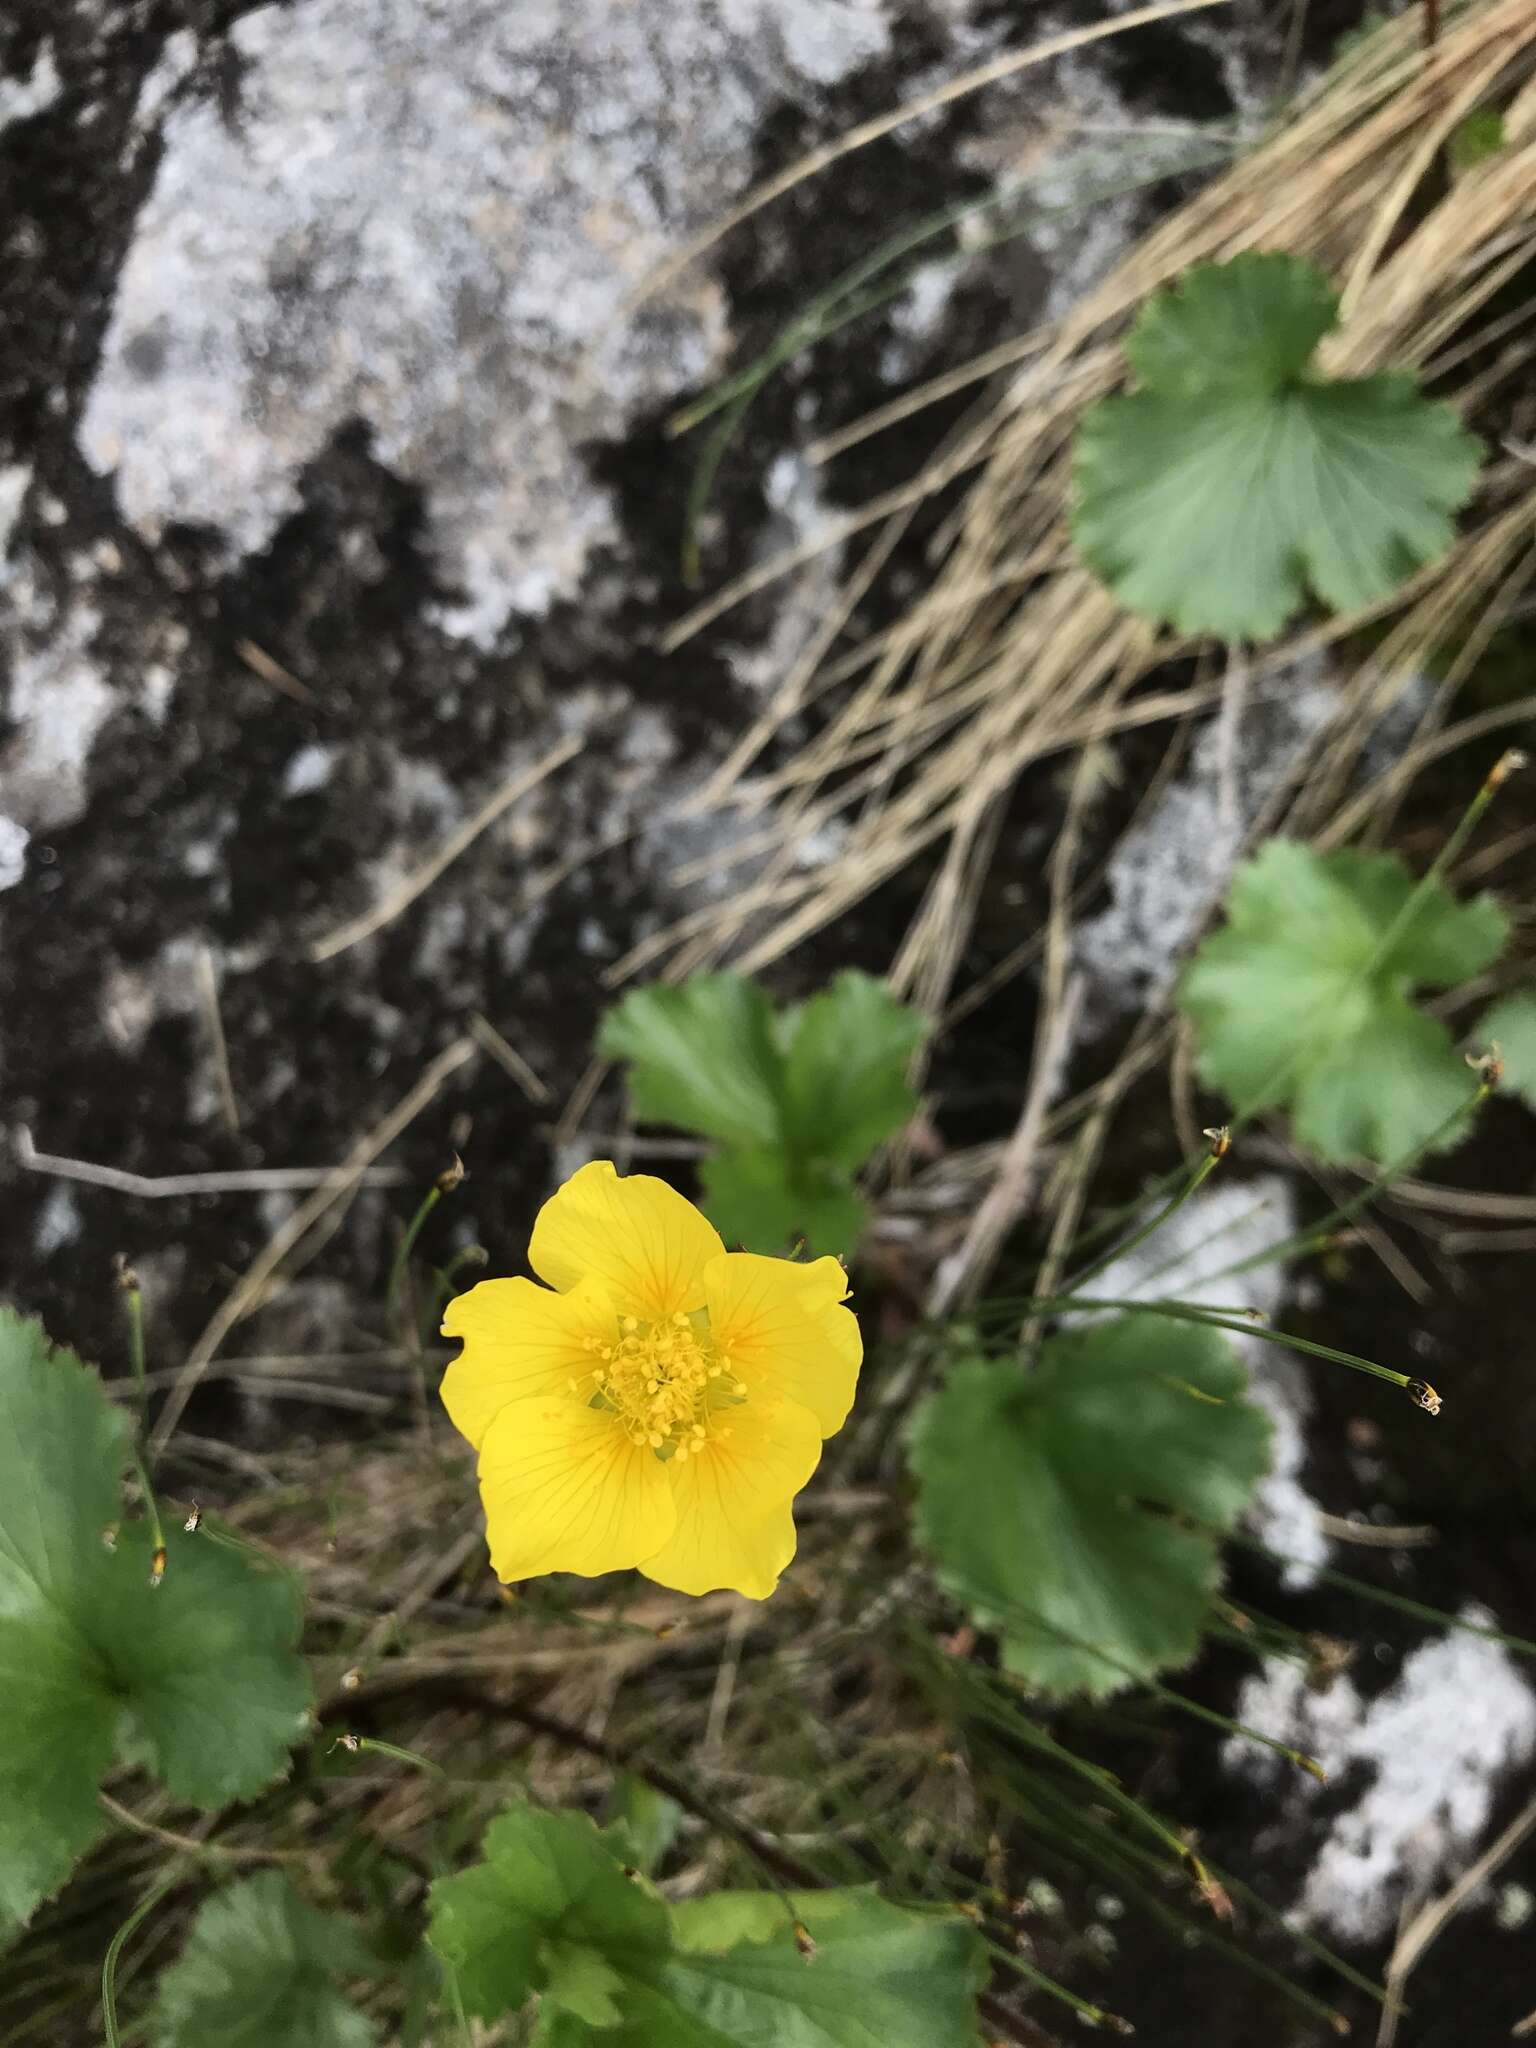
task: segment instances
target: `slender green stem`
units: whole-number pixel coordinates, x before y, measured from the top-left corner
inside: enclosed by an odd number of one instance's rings
[[[669,419],[666,432],[675,437],[719,413],[725,414],[707,443],[691,479],[684,521],[682,572],[686,582],[699,580],[698,527],[721,463],[748,409],[775,373],[807,347],[815,345],[902,294],[910,284],[910,272],[876,282],[882,272],[971,213],[1002,203],[998,194],[983,200],[963,202],[917,222],[863,258],[795,316],[759,356]],[[1187,172],[1229,156],[1236,145],[1235,141],[1131,180],[1122,180],[1085,194],[1060,207],[1030,206],[1016,223],[942,260],[959,264],[1029,233],[1039,221],[1084,210],[1093,204],[1139,190],[1172,167]]]
[[[1127,1239],[1112,1246],[1090,1265],[1064,1283],[1061,1291],[1064,1296],[1071,1296],[1084,1284],[1129,1254],[1159,1231],[1198,1191],[1225,1155],[1228,1148],[1226,1131],[1211,1134],[1211,1149],[1186,1177],[1184,1183],[1167,1203]]]
[[[473,2037],[464,2005],[457,1970],[451,1963],[444,1962],[442,1966],[450,2007],[456,2022],[463,2048],[473,2048]]]
[[[1226,1540],[1275,1564],[1305,1564],[1309,1572],[1326,1583],[1451,1631],[1473,1635],[1496,1643],[1523,1656],[1536,1658],[1536,1641],[1468,1621],[1440,1609],[1378,1587],[1350,1575],[1278,1552],[1258,1539],[1228,1531]]]
[[[1130,1302],[1117,1298],[1064,1297],[1043,1299],[1032,1304],[1033,1312],[1045,1314],[1068,1312],[1074,1309],[1098,1310],[1120,1308],[1204,1325],[1300,1351],[1358,1370],[1401,1388],[1430,1413],[1438,1412],[1439,1396],[1422,1380],[1388,1369],[1360,1356],[1248,1320],[1241,1320],[1194,1305],[1167,1301]]]
[[[386,1311],[391,1323],[395,1320],[398,1302],[411,1252],[425,1223],[442,1198],[443,1190],[435,1183],[428,1191],[412,1217],[397,1249],[389,1272],[386,1290]]]
[[[1455,826],[1385,932],[1366,963],[1364,973],[1374,972],[1388,957],[1430,891],[1437,886],[1454,863],[1492,801],[1511,775],[1527,765],[1527,758],[1519,749],[1507,749],[1497,760]]]
[[[135,1931],[162,1900],[183,1881],[183,1872],[176,1870],[150,1891],[116,1931],[104,1956],[101,1979],[101,2008],[106,2048],[121,2048],[122,2038],[118,2024],[116,1993],[117,1970],[122,1950]]]
[[[1007,1946],[988,1935],[985,1939],[987,1949],[997,1962],[1037,1989],[1073,2010],[1090,2025],[1124,2036],[1134,2034],[1134,2026],[1122,2017],[1095,2005],[1061,1984]]]
[[[147,1398],[146,1377],[146,1350],[142,1292],[136,1271],[124,1261],[119,1268],[119,1286],[124,1301],[130,1364],[140,1396],[139,1416],[130,1447],[132,1460],[142,1493],[151,1532],[153,1549],[151,1584],[158,1587],[164,1574],[167,1553],[158,1505],[141,1446],[141,1435],[145,1416],[144,1403]]]
[[[136,1386],[142,1399],[147,1397],[146,1376],[146,1348],[142,1291],[136,1272],[125,1264],[121,1269],[119,1281],[124,1300],[128,1334],[129,1359]]]
[[[1208,1276],[1208,1281],[1231,1278],[1277,1260],[1300,1257],[1326,1248],[1333,1235],[1412,1168],[1460,1123],[1472,1115],[1492,1091],[1493,1082],[1484,1076],[1465,1101],[1417,1145],[1390,1162],[1356,1194],[1317,1221],[1239,1261],[1235,1261]]]
[[[676,439],[727,407],[745,391],[754,393],[798,348],[826,337],[868,307],[862,300],[854,312],[832,319],[862,287],[908,255],[974,216],[1019,206],[1025,209],[1020,226],[977,245],[980,249],[1028,230],[1042,218],[1071,213],[1144,188],[1150,179],[1167,175],[1170,166],[1161,164],[1156,171],[1099,185],[1059,207],[1043,208],[1028,203],[1026,185],[961,200],[911,222],[846,270],[800,311],[759,355],[666,419],[665,432]],[[1190,135],[1189,159],[1172,166],[1182,173],[1222,161],[1241,145],[1238,135],[1223,140],[1213,131]],[[910,276],[904,272],[893,289],[905,290]],[[968,247],[959,254],[967,258],[974,252]]]
[[[1005,1623],[1013,1615],[1030,1627],[1098,1659],[1168,1705],[1234,1735],[1266,1747],[1322,1781],[1326,1777],[1318,1760],[1257,1730],[1221,1714],[1143,1675],[1102,1645],[1068,1631],[1041,1614],[988,1588],[984,1599],[972,1603],[999,1615]]]
[[[378,1739],[343,1733],[330,1746],[332,1750],[339,1746],[349,1753],[374,1752],[407,1764],[428,1774],[443,1777],[448,1776],[442,1766],[433,1760],[412,1750]]]
[[[152,1557],[151,1584],[157,1587],[163,1577],[167,1558],[167,1548],[157,1501],[139,1446],[135,1443],[131,1447],[131,1457],[140,1484],[152,1538]]]

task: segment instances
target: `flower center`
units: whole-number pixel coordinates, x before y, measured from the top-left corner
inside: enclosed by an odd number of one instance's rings
[[[593,1336],[584,1339],[584,1349],[595,1358],[588,1376],[571,1382],[574,1391],[590,1391],[619,1416],[632,1442],[648,1446],[658,1457],[680,1461],[697,1454],[711,1438],[729,1436],[730,1426],[719,1421],[719,1410],[740,1402],[747,1390],[735,1376],[729,1355],[719,1351],[709,1331],[707,1311],[691,1316],[679,1311],[666,1321],[650,1324],[631,1316],[621,1317],[611,1343]]]

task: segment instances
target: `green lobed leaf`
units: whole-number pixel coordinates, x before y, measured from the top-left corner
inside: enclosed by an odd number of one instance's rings
[[[987,1973],[976,1931],[957,1916],[933,1916],[896,1908],[866,1889],[802,1894],[789,1901],[767,1893],[726,1893],[667,1908],[647,1887],[624,1876],[612,1842],[580,1817],[515,1806],[491,1826],[481,1867],[432,1886],[430,1944],[456,1971],[466,2010],[486,2019],[517,2011],[534,1991],[541,1993],[534,2039],[540,2048],[847,2048],[977,2048],[974,1996]],[[809,1962],[796,1943],[791,1911],[816,1946]],[[497,1954],[500,1941],[514,1954],[510,1964]]]
[[[802,1242],[812,1255],[848,1252],[856,1241],[866,1214],[852,1179],[874,1150],[908,1120],[917,1104],[905,1072],[924,1031],[923,1021],[873,978],[850,970],[807,1002],[775,1014],[758,985],[733,974],[700,975],[677,987],[653,986],[633,991],[607,1016],[598,1041],[605,1054],[629,1061],[632,1098],[638,1115],[716,1138],[722,1147],[704,1165],[705,1209],[727,1242],[774,1254]]]
[[[1497,1048],[1503,1067],[1501,1086],[1521,1097],[1529,1107],[1536,1110],[1536,985],[1527,985],[1504,996],[1485,1013],[1478,1026],[1477,1037],[1479,1049]]]
[[[0,1309],[0,1684],[6,1700],[6,1738],[0,1746],[0,1919],[22,1920],[63,1881],[105,1825],[96,1802],[97,1786],[116,1756],[147,1762],[178,1799],[209,1807],[252,1796],[277,1776],[305,1726],[312,1695],[308,1675],[295,1651],[301,1614],[294,1580],[235,1551],[174,1529],[167,1532],[168,1565],[162,1585],[151,1587],[151,1537],[143,1522],[124,1527],[110,1552],[102,1537],[120,1515],[120,1475],[128,1444],[124,1418],[112,1408],[96,1376],[69,1353],[52,1349],[40,1325]]]
[[[1303,373],[1320,341],[1336,324],[1339,300],[1325,275],[1315,266],[1281,253],[1253,252],[1226,263],[1198,264],[1148,302],[1126,342],[1126,355],[1144,386],[1168,396],[1203,397],[1215,389],[1276,391]]]
[[[631,991],[604,1017],[597,1044],[604,1057],[629,1061],[631,1097],[636,1114],[644,1120],[672,1124],[727,1143],[774,1145],[779,1141],[783,1067],[771,1003],[757,984],[734,973],[695,975],[681,985],[654,984]]]
[[[845,1178],[818,1164],[806,1167],[794,1178],[794,1163],[781,1148],[739,1147],[721,1151],[702,1164],[703,1206],[728,1246],[773,1254],[786,1253],[801,1243],[812,1257],[846,1250],[857,1242],[867,1214],[866,1205]]]
[[[589,1818],[518,1804],[499,1815],[486,1832],[483,1862],[464,1873],[437,1881],[430,1890],[429,1941],[438,1955],[455,1969],[466,2012],[487,2019],[518,2010],[534,1991],[545,1991],[552,2001],[574,1996],[585,2006],[610,1982],[611,1950],[638,1953],[668,1945],[666,1909],[651,1891],[627,1877],[614,1853]]]
[[[880,980],[852,970],[840,974],[829,988],[788,1013],[782,1030],[786,1049],[784,1124],[790,1152],[796,1159],[819,1162],[852,1173],[862,1166],[878,1146],[908,1123],[918,1104],[906,1071],[924,1036],[925,1022],[917,1012],[894,999]]]
[[[676,1840],[682,1824],[683,1810],[679,1803],[631,1772],[620,1774],[611,1792],[604,1837],[621,1861],[648,1874],[654,1872]]]
[[[1212,1530],[1233,1526],[1268,1465],[1269,1423],[1245,1397],[1246,1374],[1232,1349],[1215,1330],[1150,1315],[1132,1315],[1048,1339],[1030,1373],[1012,1359],[963,1363],[923,1408],[914,1437],[911,1460],[919,1483],[918,1529],[949,1587],[980,1622],[1001,1632],[1005,1665],[1048,1693],[1105,1695],[1193,1656],[1220,1565]]]
[[[1086,414],[1076,440],[1074,534],[1086,559],[1129,609],[1189,634],[1212,633],[1231,641],[1271,638],[1312,594],[1339,612],[1355,611],[1386,594],[1450,546],[1454,514],[1472,492],[1482,448],[1448,405],[1424,399],[1407,373],[1328,381],[1306,369],[1312,349],[1336,318],[1337,300],[1321,273],[1300,258],[1252,252],[1222,264],[1198,265],[1146,307],[1126,346],[1144,388],[1104,399]]]
[[[266,1872],[221,1890],[198,1911],[180,1960],[161,1975],[149,2039],[156,2048],[348,2048],[371,2048],[378,2038],[373,2023],[341,1994],[337,1981],[375,1973],[378,1965],[351,1921],[309,1907],[280,1873]]]
[[[1450,986],[1481,973],[1507,941],[1508,919],[1490,897],[1459,903],[1437,884],[1423,891],[1403,928],[1393,935],[1417,884],[1394,856],[1341,852],[1322,856],[1297,843],[1275,839],[1236,872],[1229,895],[1226,926],[1200,946],[1179,985],[1178,1005],[1197,1025],[1197,1065],[1203,1080],[1226,1094],[1239,1114],[1288,1105],[1298,1139],[1323,1159],[1391,1162],[1431,1142],[1453,1144],[1465,1131],[1441,1129],[1473,1095],[1473,1082],[1445,1026],[1409,1001],[1415,986]]]
[[[870,1889],[792,1894],[792,1909],[814,1944],[813,1956],[802,1955],[779,1898],[761,1893],[722,1894],[685,1902],[672,1910],[676,1945],[670,1958],[644,1965],[625,2029],[613,2048],[840,2048],[978,2048],[975,1996],[987,1976],[984,1948],[976,1932],[957,1916],[932,1917],[893,1906]]]

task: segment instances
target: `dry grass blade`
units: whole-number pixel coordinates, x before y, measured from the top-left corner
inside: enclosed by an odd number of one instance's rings
[[[582,748],[584,741],[574,734],[559,744],[541,760],[509,777],[476,812],[463,822],[422,865],[388,891],[371,908],[310,945],[309,958],[318,964],[352,947],[393,921],[434,883],[502,813],[572,759]]]
[[[849,130],[799,159],[783,172],[754,189],[747,197],[649,276],[644,285],[622,308],[625,316],[649,298],[665,291],[681,274],[736,227],[830,165],[908,123],[979,90],[1102,39],[1193,12],[1227,4],[1229,0],[1164,0],[1160,3],[1054,36],[1025,50],[1009,52]]]
[[[349,1156],[279,1229],[221,1305],[193,1347],[166,1402],[149,1443],[157,1455],[172,1437],[188,1402],[203,1373],[237,1323],[257,1305],[287,1259],[309,1233],[354,1192],[361,1175],[427,1105],[455,1072],[478,1054],[474,1040],[466,1036],[456,1039],[432,1062],[402,1100],[362,1138]]]
[[[819,670],[800,664],[707,791],[707,803],[761,814],[759,878],[730,901],[653,936],[614,971],[615,979],[646,965],[676,976],[724,958],[759,969],[835,920],[920,854],[938,855],[936,883],[899,956],[895,985],[937,1011],[945,1006],[990,850],[987,821],[1029,767],[1093,739],[1112,739],[1145,718],[1144,678],[1189,648],[1134,621],[1076,560],[1067,535],[1073,433],[1086,408],[1123,381],[1122,335],[1145,299],[1192,263],[1266,246],[1310,257],[1347,285],[1345,321],[1324,352],[1326,368],[1343,375],[1446,357],[1536,246],[1536,17],[1526,0],[1485,0],[1450,13],[1436,49],[1422,53],[1406,17],[1295,102],[1285,122],[1159,225],[1062,320],[990,350],[980,369],[1007,363],[1006,380],[918,475],[707,599],[671,631],[674,645],[747,595],[871,526],[882,530],[849,587],[862,586],[899,523],[923,500],[968,480],[939,537],[936,575],[906,615],[861,646],[818,644]],[[1310,625],[1249,667],[1250,687],[1302,652],[1325,650],[1371,623],[1380,644],[1338,692],[1338,708],[1272,800],[1264,826],[1335,843],[1384,817],[1427,761],[1530,710],[1508,707],[1449,725],[1453,692],[1503,618],[1527,597],[1536,520],[1536,479],[1514,459],[1486,473],[1479,502],[1452,553],[1367,614]],[[1415,742],[1396,764],[1360,776],[1366,737],[1437,647],[1458,657]],[[1469,176],[1425,186],[1446,137],[1473,106],[1497,106],[1505,123],[1505,147]],[[1501,350],[1461,356],[1464,404],[1474,407],[1531,359],[1531,324],[1508,322]],[[767,778],[748,779],[752,763],[812,701],[833,692],[831,719]],[[837,861],[808,869],[798,858],[807,839],[829,827],[843,834]],[[930,388],[952,390],[963,368]]]
[[[1536,1799],[1532,1799],[1442,1897],[1423,1906],[1400,1932],[1386,1974],[1387,1995],[1377,2036],[1377,2048],[1392,2048],[1402,2010],[1402,1995],[1407,1979],[1433,1941],[1472,1895],[1506,1862],[1536,1827]]]
[[[930,1289],[926,1307],[929,1318],[940,1318],[956,1305],[973,1303],[988,1275],[1006,1236],[1024,1214],[1030,1202],[1037,1176],[1037,1159],[1046,1113],[1052,1092],[1058,1084],[1064,1059],[1071,1047],[1082,990],[1081,982],[1072,980],[1040,1040],[1028,1093],[1016,1130],[1002,1151],[996,1178],[974,1214],[966,1238],[956,1253],[941,1265]]]
[[[26,1125],[17,1125],[14,1131],[14,1155],[18,1166],[27,1171],[96,1186],[144,1199],[175,1199],[209,1194],[283,1192],[313,1188],[332,1181],[340,1169],[333,1167],[297,1167],[215,1170],[202,1173],[152,1176],[38,1150]],[[402,1169],[373,1167],[356,1176],[359,1185],[392,1186],[401,1184],[407,1177]]]

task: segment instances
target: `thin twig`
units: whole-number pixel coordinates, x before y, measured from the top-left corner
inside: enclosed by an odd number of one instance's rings
[[[406,1128],[455,1072],[478,1054],[475,1042],[466,1035],[455,1040],[433,1061],[405,1097],[359,1141],[348,1158],[280,1228],[216,1312],[194,1346],[161,1414],[150,1445],[159,1454],[171,1437],[202,1374],[236,1324],[255,1307],[285,1259],[332,1207],[354,1192],[363,1171]]]
[[[21,1169],[108,1189],[144,1199],[172,1199],[224,1193],[261,1193],[294,1191],[325,1185],[341,1170],[334,1166],[242,1169],[147,1177],[130,1171],[38,1151],[27,1126],[18,1124],[13,1131],[14,1158]],[[410,1178],[403,1168],[375,1167],[356,1175],[357,1185],[396,1187]]]
[[[1377,2038],[1377,2048],[1391,2048],[1401,2007],[1401,1993],[1411,1972],[1451,1919],[1519,1847],[1536,1827],[1536,1798],[1532,1799],[1439,1900],[1429,1902],[1416,1914],[1397,1940],[1385,1974],[1388,1997]]]
[[[1319,1530],[1331,1539],[1366,1547],[1401,1549],[1430,1547],[1439,1541],[1439,1531],[1432,1525],[1383,1525],[1356,1521],[1317,1510],[1315,1518]]]
[[[1164,0],[1164,4],[1147,7],[1048,38],[1025,50],[1007,52],[933,90],[842,132],[759,186],[651,274],[622,310],[626,317],[638,305],[666,290],[677,278],[735,228],[803,182],[897,128],[983,88],[1106,37],[1223,3],[1227,0]]]
[[[306,1852],[237,1847],[175,1832],[135,1814],[102,1790],[98,1795],[99,1805],[113,1818],[132,1831],[180,1852],[199,1857],[217,1856],[232,1861],[266,1864],[306,1863],[310,1860]],[[218,1818],[214,1815],[204,1824],[211,1828]]]
[[[510,1076],[532,1103],[542,1105],[551,1099],[551,1090],[529,1063],[481,1013],[473,1012],[466,1021],[468,1030],[481,1046]]]
[[[235,642],[235,654],[252,672],[297,703],[308,706],[316,702],[315,693],[305,684],[263,649],[247,637]]]
[[[390,890],[373,907],[309,945],[309,959],[317,964],[336,956],[388,925],[422,895],[510,805],[530,792],[580,752],[585,742],[580,735],[570,735],[537,763],[509,778],[473,815],[462,823],[424,864]]]
[[[231,1135],[239,1135],[240,1119],[220,1007],[217,974],[211,948],[204,942],[196,951],[196,968],[212,1059],[224,1122]]]
[[[1047,1036],[1038,1051],[1020,1118],[998,1164],[996,1176],[973,1217],[964,1242],[938,1269],[928,1296],[927,1311],[930,1318],[942,1317],[958,1302],[972,1302],[988,1275],[1006,1236],[1027,1210],[1033,1195],[1040,1138],[1050,1101],[1059,1083],[1062,1063],[1071,1045],[1083,989],[1081,977],[1070,977]]]

